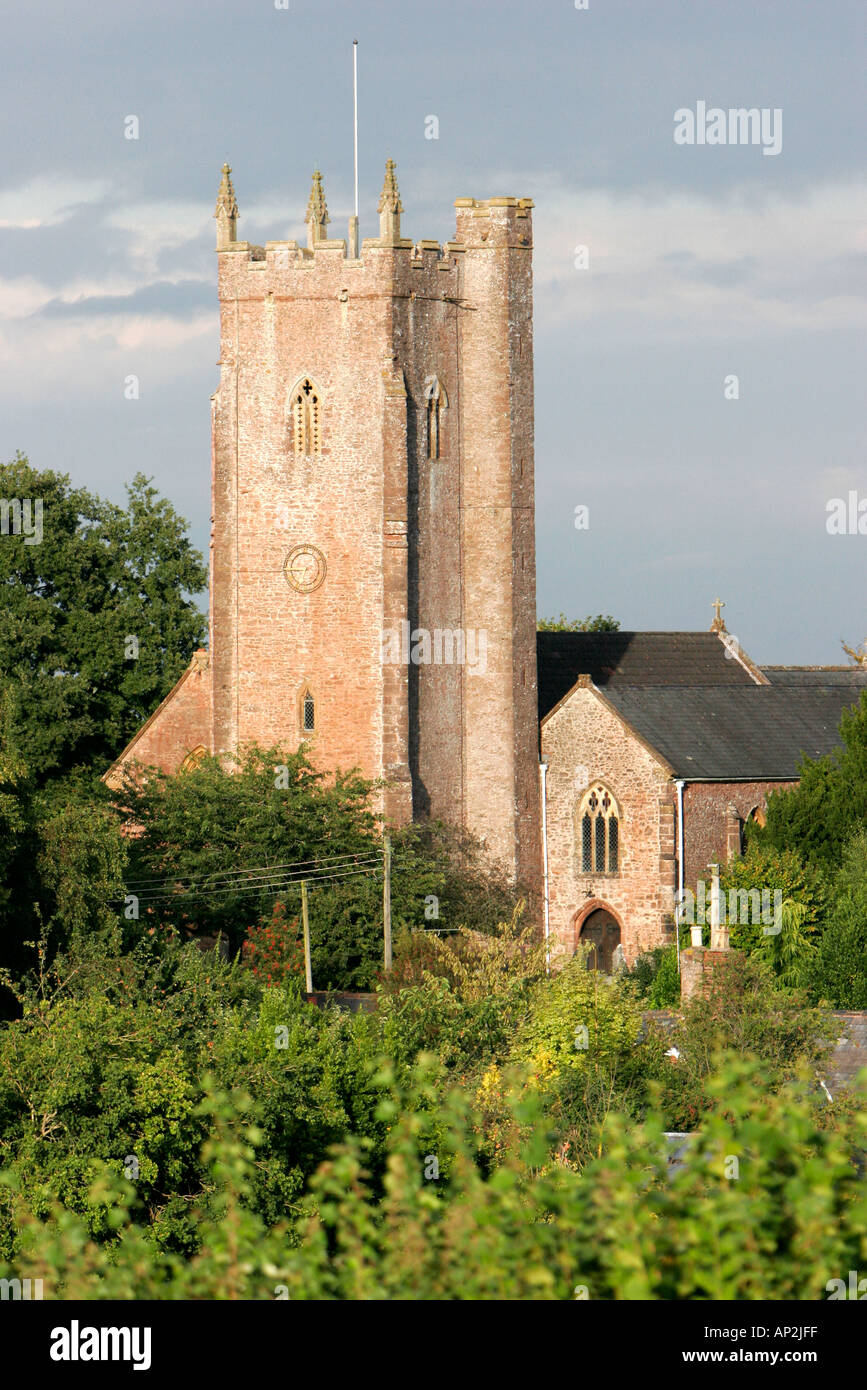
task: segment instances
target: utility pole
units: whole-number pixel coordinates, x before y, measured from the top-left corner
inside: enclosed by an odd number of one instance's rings
[[[301,882],[303,936],[305,964],[305,976],[306,992],[311,995],[313,991],[312,978],[312,970],[310,948],[309,921],[308,910],[308,889],[306,880]]]
[[[391,895],[391,845],[390,838],[387,834],[384,838],[384,847],[383,852],[384,864],[383,903],[384,935],[384,959],[386,971],[390,971],[392,967]]]

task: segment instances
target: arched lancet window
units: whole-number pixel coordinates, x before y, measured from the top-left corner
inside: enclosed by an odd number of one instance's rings
[[[314,695],[306,684],[299,694],[298,707],[299,724],[302,735],[306,735],[314,733],[316,729],[316,707]]]
[[[613,874],[619,872],[620,860],[620,812],[615,800],[604,784],[594,783],[584,794],[578,807],[576,817],[576,835],[580,872],[587,874]]]
[[[181,764],[179,770],[181,772],[188,772],[194,770],[199,767],[204,759],[207,755],[204,745],[200,745],[188,752]]]
[[[442,412],[448,408],[448,399],[444,388],[437,377],[432,377],[425,384],[427,456],[432,460],[439,459],[441,451],[441,440]]]
[[[298,385],[292,393],[290,404],[292,444],[295,456],[313,456],[321,454],[321,393],[309,377],[305,377]]]

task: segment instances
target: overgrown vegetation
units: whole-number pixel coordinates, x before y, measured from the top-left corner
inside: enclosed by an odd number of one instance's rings
[[[46,1298],[494,1298],[815,1299],[867,1258],[865,1090],[830,1101],[820,1082],[837,1028],[827,1009],[867,1007],[867,704],[845,720],[841,754],[805,767],[800,789],[771,799],[767,825],[723,873],[724,890],[765,889],[782,897],[781,931],[750,922],[732,931],[738,953],[713,996],[680,1009],[676,948],[658,948],[612,979],[586,969],[582,955],[551,975],[533,901],[489,866],[478,846],[441,825],[391,831],[394,969],[382,972],[384,826],[374,812],[373,787],[353,770],[324,778],[301,753],[249,747],[233,762],[211,758],[176,778],[148,769],[111,794],[95,778],[171,686],[204,633],[190,597],[205,577],[179,518],[138,478],[123,512],[16,458],[1,474],[9,495],[45,497],[53,516],[52,551],[4,547],[11,604],[0,633],[0,1181],[0,1278],[42,1279]],[[376,1009],[353,1014],[305,1002],[300,882],[307,883],[314,987],[376,992]],[[559,617],[541,630],[617,631],[615,619]],[[693,1135],[681,1168],[670,1171],[665,1134]],[[126,655],[128,635],[138,633],[139,658]]]
[[[746,959],[725,1000],[688,1009],[675,1034],[642,1027],[640,998],[630,979],[605,980],[576,962],[551,981],[519,916],[488,939],[467,931],[435,948],[417,981],[383,991],[375,1015],[320,1011],[304,1003],[296,986],[266,987],[243,965],[187,945],[142,943],[126,953],[104,940],[89,953],[65,955],[19,990],[21,1017],[0,1032],[0,1276],[43,1279],[48,1297],[369,1298],[573,1298],[580,1284],[594,1297],[820,1297],[838,1269],[857,1268],[867,1252],[867,1206],[854,1161],[867,1145],[863,1111],[829,1109],[815,1086],[814,1069],[823,1049],[823,1023],[794,997],[780,996],[761,964]],[[696,1125],[701,1125],[686,1168],[670,1178],[663,1131]],[[416,946],[407,938],[398,965],[404,969]],[[674,1036],[682,1056],[675,1065],[666,1054]]]

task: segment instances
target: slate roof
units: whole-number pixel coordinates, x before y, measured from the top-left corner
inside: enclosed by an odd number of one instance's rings
[[[795,685],[678,687],[622,687],[610,684],[602,692],[626,722],[670,763],[676,776],[696,780],[796,780],[802,755],[818,759],[840,744],[839,723],[843,711],[859,698],[859,689],[846,685],[799,686]]]
[[[618,632],[593,633],[538,632],[537,637],[539,712],[541,719],[567,694],[581,674],[588,674],[596,686],[603,688],[654,686],[755,686],[755,681],[739,661],[728,654],[723,643],[714,632]]]
[[[761,671],[772,684],[794,686],[842,686],[867,688],[867,668],[851,665],[847,666],[806,667],[762,666]]]

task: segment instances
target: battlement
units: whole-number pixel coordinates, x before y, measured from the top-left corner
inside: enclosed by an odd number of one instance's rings
[[[382,253],[416,271],[454,271],[458,258],[469,249],[491,249],[504,246],[532,249],[530,210],[534,205],[530,198],[494,197],[484,200],[461,198],[455,201],[457,220],[456,238],[443,244],[431,239],[414,240],[401,236],[400,218],[403,211],[393,161],[388,159],[383,189],[379,199],[380,236],[364,239],[357,255],[352,254],[353,234],[357,240],[356,218],[350,219],[349,239],[327,237],[329,219],[321,173],[315,170],[306,215],[308,238],[306,247],[294,240],[270,241],[264,247],[236,239],[238,206],[231,180],[231,168],[224,164],[216,208],[218,253],[254,272],[329,269],[338,264],[347,271],[371,265],[381,268]]]

